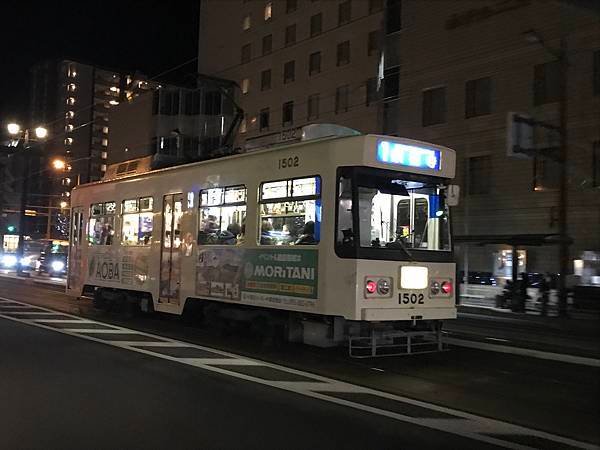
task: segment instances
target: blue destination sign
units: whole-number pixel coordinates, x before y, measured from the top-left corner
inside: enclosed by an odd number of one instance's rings
[[[395,142],[380,140],[377,145],[377,160],[384,163],[400,165],[424,169],[439,171],[441,170],[441,151],[439,150],[398,143]]]

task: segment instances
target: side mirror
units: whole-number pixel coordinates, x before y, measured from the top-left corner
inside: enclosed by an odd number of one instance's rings
[[[460,197],[460,186],[458,185],[448,185],[446,191],[446,201],[447,205],[452,207],[457,206],[458,206]]]

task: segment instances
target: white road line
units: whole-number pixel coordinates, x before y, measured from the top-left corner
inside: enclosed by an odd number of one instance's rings
[[[219,365],[254,366],[261,366],[263,365],[259,362],[246,359],[222,358],[177,358],[177,360],[180,360],[185,363],[193,366],[202,367],[206,365]]]
[[[46,323],[63,323],[67,324],[71,323],[78,324],[92,324],[96,323],[96,322],[89,320],[82,319],[78,320],[74,319],[30,319],[35,322]]]
[[[569,363],[589,366],[594,367],[600,367],[600,359],[589,358],[579,356],[547,352],[538,350],[495,344],[447,337],[443,340],[449,344],[459,346],[503,353],[512,354]]]
[[[0,317],[13,321],[30,325],[71,336],[140,353],[213,372],[272,387],[371,413],[424,427],[507,448],[518,449],[528,449],[529,447],[483,434],[479,430],[510,435],[534,436],[570,446],[588,449],[597,449],[598,447],[591,444],[512,424],[404,397],[332,379],[318,375],[214,349],[141,332],[136,333],[161,340],[165,342],[108,341],[84,334],[71,332],[67,330],[50,327],[41,323],[10,316],[0,313]],[[295,382],[273,381],[230,370],[224,367],[216,367],[214,358],[182,358],[156,353],[150,349],[154,346],[166,346],[195,348],[242,361],[248,361],[261,366],[268,367],[314,380],[314,382],[299,381]],[[409,416],[370,406],[357,402],[326,395],[321,392],[335,392],[369,394],[402,403],[440,412],[455,417],[443,420],[434,420]]]
[[[510,342],[509,340],[505,339],[498,338],[492,337],[487,337],[484,339],[488,340],[500,342]]]
[[[115,332],[120,334],[124,333],[126,333],[121,330],[96,329],[92,328],[62,328],[72,333],[79,333],[83,334],[88,333],[115,333]],[[82,324],[85,325],[87,324]]]
[[[72,330],[74,329],[68,329],[72,332],[83,333],[111,334],[134,334],[138,335],[143,334],[137,331],[128,329],[120,328],[115,328],[109,329],[76,329],[77,331]]]
[[[65,316],[68,314],[53,312],[46,311],[38,312],[34,312],[12,311],[2,311],[0,310],[1,313],[7,315],[15,316],[20,315],[50,315],[61,316]],[[23,319],[21,320],[25,320],[27,319]]]

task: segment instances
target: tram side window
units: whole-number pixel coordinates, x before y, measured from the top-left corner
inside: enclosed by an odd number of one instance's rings
[[[90,210],[90,217],[88,231],[88,240],[91,245],[111,245],[113,240],[114,232],[114,225],[116,206],[116,202],[104,202],[100,203],[92,204]]]
[[[153,220],[153,197],[143,197],[139,198],[126,200],[122,201],[122,245],[133,246],[149,246],[152,242]]]
[[[200,218],[198,234],[198,245],[241,245],[245,239],[245,227],[247,192],[245,185],[236,186],[210,188],[200,191]]]
[[[317,245],[320,239],[321,209],[321,179],[318,175],[313,177],[301,178],[262,183],[260,193],[260,232],[259,241],[260,245]]]

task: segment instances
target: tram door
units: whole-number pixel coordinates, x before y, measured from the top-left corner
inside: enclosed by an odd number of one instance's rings
[[[165,195],[163,199],[163,221],[161,245],[160,288],[159,302],[178,305],[180,301],[181,265],[181,222],[183,214],[183,194],[173,194]]]

